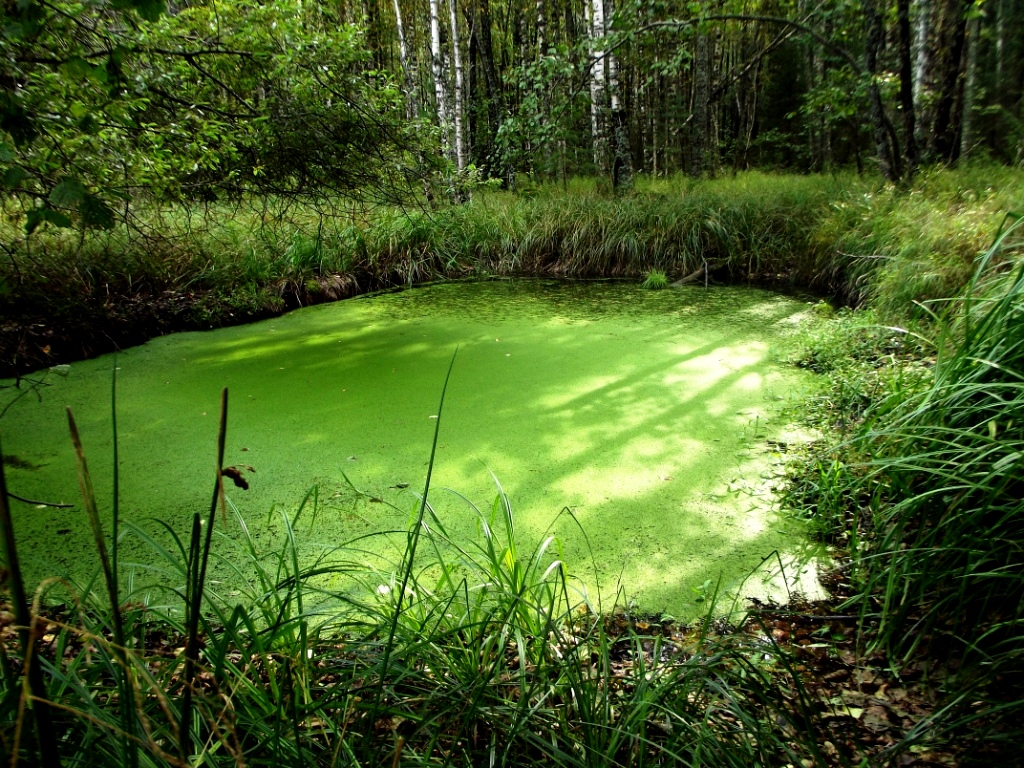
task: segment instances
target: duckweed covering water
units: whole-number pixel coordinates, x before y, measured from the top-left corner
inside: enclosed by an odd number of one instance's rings
[[[251,529],[270,543],[276,518],[267,514],[276,504],[294,510],[313,484],[318,484],[318,509],[313,525],[303,525],[299,538],[309,558],[368,533],[404,529],[425,475],[443,375],[456,346],[459,351],[447,397],[430,500],[450,531],[473,531],[477,516],[450,488],[483,507],[491,505],[497,477],[514,503],[520,536],[539,542],[547,530],[557,536],[570,571],[606,609],[616,600],[682,617],[694,614],[702,585],[722,574],[723,586],[733,590],[775,550],[783,553],[789,584],[808,590],[810,548],[794,526],[771,511],[765,479],[776,459],[766,439],[780,436],[780,412],[800,397],[805,374],[777,363],[768,350],[798,323],[805,304],[772,293],[740,288],[696,288],[650,293],[630,284],[492,283],[446,285],[313,307],[249,326],[163,337],[117,357],[122,516],[156,532],[158,519],[185,535],[193,512],[208,507],[214,468],[219,391],[229,386],[231,403],[226,464],[245,465],[251,489],[230,494]],[[77,503],[74,511],[15,504],[19,541],[36,577],[64,571],[82,579],[92,573],[94,558],[79,495],[63,406],[71,405],[78,421],[102,508],[110,510],[111,464],[110,389],[112,357],[75,364],[66,378],[50,374],[38,396],[22,397],[1,420],[11,491],[28,498]],[[742,585],[742,595],[764,594],[782,583],[758,574]],[[121,561],[153,562],[153,552],[129,537]],[[361,539],[361,549],[386,554],[400,541],[383,536]]]

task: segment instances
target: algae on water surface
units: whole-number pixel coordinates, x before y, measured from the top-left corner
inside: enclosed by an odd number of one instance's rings
[[[231,395],[226,464],[243,466],[252,488],[231,493],[254,534],[268,542],[267,513],[274,504],[294,509],[314,482],[320,486],[316,524],[301,535],[307,558],[368,532],[405,529],[409,518],[376,498],[410,510],[425,473],[444,371],[456,347],[460,350],[447,396],[430,499],[450,531],[475,536],[476,516],[448,487],[486,508],[496,494],[492,472],[513,501],[519,534],[533,544],[549,529],[560,538],[568,568],[607,609],[617,593],[643,610],[692,616],[702,584],[723,574],[723,585],[732,589],[776,549],[792,561],[790,587],[811,560],[811,548],[792,524],[773,513],[765,486],[774,457],[764,439],[778,435],[781,407],[798,401],[807,374],[778,364],[768,349],[795,326],[806,304],[767,292],[736,287],[652,292],[630,285],[528,281],[445,285],[309,308],[249,326],[163,337],[117,356],[122,516],[156,531],[155,518],[185,534],[193,512],[207,507],[214,466],[218,392],[227,385]],[[12,491],[29,498],[78,503],[78,492],[63,406],[74,408],[103,510],[110,508],[111,446],[109,399],[112,357],[75,364],[67,378],[49,376],[38,397],[22,397],[0,421],[5,448],[24,462],[7,468]],[[36,578],[62,569],[83,578],[93,568],[87,523],[81,511],[16,505],[18,537]],[[141,545],[129,543],[121,562],[153,560]],[[743,594],[766,594],[757,577],[743,586]],[[358,499],[347,487],[343,474],[369,495]],[[386,538],[370,538],[360,546],[389,548]],[[560,510],[570,508],[587,536]]]

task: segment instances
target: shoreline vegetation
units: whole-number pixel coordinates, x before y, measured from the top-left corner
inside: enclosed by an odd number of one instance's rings
[[[974,258],[988,246],[1005,212],[1024,209],[1019,170],[980,164],[964,170],[923,172],[906,190],[850,173],[808,176],[746,172],[730,178],[697,181],[684,177],[637,179],[634,192],[622,198],[601,194],[593,180],[575,180],[565,186],[519,184],[519,194],[481,188],[466,205],[401,209],[348,205],[335,199],[301,206],[292,201],[176,207],[135,211],[128,228],[76,231],[42,228],[25,242],[17,215],[8,219],[5,241],[14,243],[0,267],[0,376],[13,376],[131,346],[170,332],[221,327],[273,316],[297,307],[438,280],[478,277],[618,278],[641,281],[653,271],[665,272],[670,282],[708,273],[712,281],[807,290],[842,306],[870,304],[895,317],[916,313],[913,303],[954,296],[969,279]]]
[[[755,606],[723,621],[713,583],[699,588],[708,613],[688,626],[622,611],[600,616],[573,598],[553,541],[530,553],[517,546],[512,505],[500,490],[492,508],[479,510],[480,536],[472,542],[450,540],[429,506],[430,470],[410,519],[406,546],[389,573],[367,571],[355,545],[308,570],[298,567],[293,532],[316,519],[315,495],[274,522],[278,543],[269,547],[253,538],[224,495],[223,434],[230,427],[225,393],[216,480],[210,508],[160,552],[181,588],[146,597],[118,580],[118,535],[146,536],[118,524],[117,510],[96,510],[84,454],[79,465],[85,505],[97,542],[97,577],[89,586],[50,581],[34,597],[20,591],[12,515],[0,471],[0,507],[11,593],[2,615],[1,759],[44,765],[598,765],[815,766],[1019,764],[1024,737],[1024,574],[1024,257],[1024,178],[1019,170],[982,165],[923,173],[906,189],[855,176],[791,176],[751,173],[713,181],[641,179],[627,198],[603,197],[585,182],[512,194],[481,190],[467,206],[397,212],[382,209],[335,217],[291,209],[274,213],[213,208],[202,226],[179,211],[151,219],[137,232],[39,233],[29,250],[14,252],[0,272],[4,374],[23,373],[169,332],[242,322],[305,304],[438,279],[497,276],[643,279],[657,271],[670,283],[704,269],[711,281],[802,288],[830,300],[795,361],[823,375],[806,413],[827,436],[792,457],[783,503],[837,553],[828,601]],[[206,584],[206,566],[222,546],[242,547],[249,565],[232,586]],[[327,589],[324,576],[360,589]]]

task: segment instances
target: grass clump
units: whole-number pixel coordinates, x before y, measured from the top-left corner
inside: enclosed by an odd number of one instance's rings
[[[640,286],[649,290],[663,290],[670,287],[670,281],[663,270],[652,269],[645,277]]]

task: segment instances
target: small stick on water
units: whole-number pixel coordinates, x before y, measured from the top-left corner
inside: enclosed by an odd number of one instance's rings
[[[38,506],[42,506],[61,509],[70,509],[74,508],[74,504],[60,503],[55,503],[29,499],[10,492],[8,490],[7,495],[8,497],[27,504]]]

